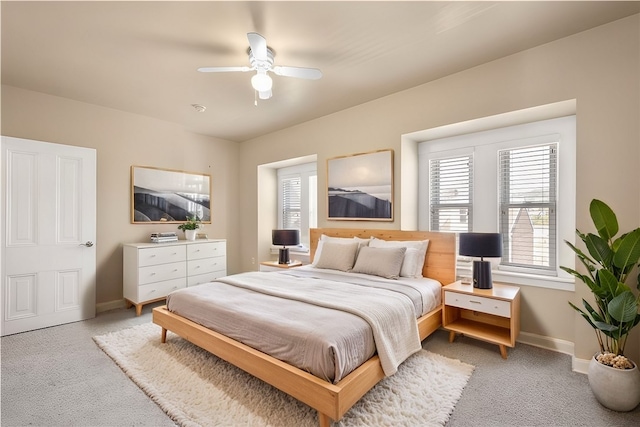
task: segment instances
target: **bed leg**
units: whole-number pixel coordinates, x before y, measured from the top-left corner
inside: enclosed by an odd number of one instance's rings
[[[319,424],[320,427],[331,427],[331,418],[325,414],[318,412],[318,416]]]
[[[161,337],[161,343],[166,343],[167,331],[167,329],[166,328],[162,328]]]

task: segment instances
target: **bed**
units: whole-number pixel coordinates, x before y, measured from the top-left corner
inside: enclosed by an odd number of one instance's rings
[[[162,327],[162,342],[166,341],[167,329],[176,334],[238,367],[290,395],[318,411],[319,425],[329,426],[332,420],[339,420],[364,394],[385,377],[385,369],[389,370],[384,354],[375,353],[356,368],[335,381],[324,379],[253,348],[223,334],[210,329],[171,311],[165,306],[153,309],[153,322]],[[454,234],[410,231],[351,229],[311,229],[311,259],[314,259],[316,250],[322,245],[321,236],[346,239],[354,237],[364,239],[374,238],[386,241],[429,241],[421,272],[423,276],[436,280],[443,285],[455,281],[455,243]],[[414,326],[421,341],[441,325],[442,315],[442,304],[437,306],[418,318]],[[263,274],[280,274],[278,273],[259,273]]]

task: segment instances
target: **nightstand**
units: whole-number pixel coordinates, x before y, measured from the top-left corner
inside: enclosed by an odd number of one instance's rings
[[[287,264],[280,264],[276,261],[266,261],[260,263],[259,271],[279,271],[301,266],[303,264],[299,261],[292,261]]]
[[[492,289],[475,289],[472,284],[463,284],[458,281],[443,287],[443,327],[450,331],[449,341],[453,342],[457,333],[499,345],[502,358],[507,359],[507,346],[513,348],[520,329],[520,291],[519,287],[502,284],[494,282]]]

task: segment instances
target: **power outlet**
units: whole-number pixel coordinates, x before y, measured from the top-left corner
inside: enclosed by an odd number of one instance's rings
[[[255,263],[255,259],[253,256],[251,259],[251,264],[254,265]]]

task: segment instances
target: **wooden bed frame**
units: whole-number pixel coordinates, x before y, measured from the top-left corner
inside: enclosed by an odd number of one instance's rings
[[[371,358],[336,384],[325,381],[293,366],[168,311],[165,305],[153,309],[153,322],[162,327],[162,342],[166,343],[166,335],[168,330],[288,394],[318,411],[319,426],[324,427],[330,426],[332,420],[339,420],[363,395],[385,377],[377,354]],[[321,234],[336,237],[375,237],[386,240],[430,240],[423,270],[423,276],[436,279],[445,285],[455,281],[456,269],[455,237],[453,233],[422,232],[416,231],[379,230],[331,228],[331,229],[311,229],[311,260]],[[436,309],[417,319],[421,341],[442,325],[442,305]]]

